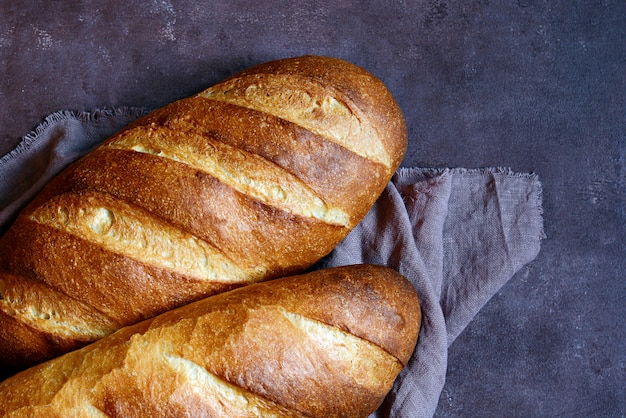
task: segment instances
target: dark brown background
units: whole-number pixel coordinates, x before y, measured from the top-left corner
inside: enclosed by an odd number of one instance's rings
[[[191,1],[187,0],[117,1],[36,1],[0,2],[0,156],[8,151],[49,113],[59,110],[90,110],[101,107],[131,106],[156,107],[198,91],[236,71],[267,60],[303,54],[323,54],[343,58],[369,69],[388,85],[406,114],[411,139],[404,166],[463,167],[505,166],[521,172],[536,172],[543,183],[546,234],[541,253],[497,294],[451,347],[448,373],[437,416],[568,416],[624,416],[626,412],[625,376],[626,350],[625,200],[626,122],[626,4],[623,0],[383,1]]]

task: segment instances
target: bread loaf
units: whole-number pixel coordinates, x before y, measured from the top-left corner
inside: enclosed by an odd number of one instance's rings
[[[123,329],[88,346],[22,372],[0,383],[0,415],[20,417],[74,416],[181,417],[365,417],[377,408],[411,355],[416,344],[421,318],[418,298],[412,285],[398,273],[386,267],[359,265],[324,270],[252,285],[210,297]]]
[[[367,213],[399,165],[406,149],[407,131],[401,111],[382,82],[363,69],[338,59],[311,56],[268,62],[242,72],[198,94],[159,109],[116,134],[90,154],[67,168],[39,193],[0,240],[0,366],[21,367],[41,361],[106,336],[113,331],[206,296],[256,282],[301,272],[331,251]]]

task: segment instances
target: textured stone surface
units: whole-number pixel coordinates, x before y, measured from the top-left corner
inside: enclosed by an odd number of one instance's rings
[[[620,0],[594,1],[513,0],[502,2],[479,0],[459,2],[427,0],[388,2],[344,0],[332,1],[257,1],[201,2],[182,0],[80,1],[72,2],[5,2],[0,8],[0,155],[7,152],[48,114],[61,109],[88,110],[101,107],[128,106],[156,107],[196,92],[238,70],[266,60],[304,54],[324,54],[343,58],[365,67],[386,82],[406,114],[411,138],[404,166],[441,167],[509,166],[515,171],[536,172],[543,182],[546,239],[538,258],[513,278],[485,307],[450,349],[448,375],[437,416],[623,416],[626,412],[624,384],[626,356],[625,190],[626,134],[626,3]]]

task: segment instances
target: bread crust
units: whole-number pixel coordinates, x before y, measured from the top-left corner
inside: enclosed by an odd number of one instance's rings
[[[260,283],[210,297],[125,328],[88,346],[20,373],[0,384],[0,414],[27,413],[43,416],[68,415],[71,411],[87,415],[90,411],[113,416],[229,416],[365,417],[377,408],[413,352],[418,337],[421,315],[418,297],[412,285],[396,271],[380,266],[358,265],[328,269]]]
[[[46,289],[41,299],[29,299],[29,309],[41,311],[44,305],[57,304],[67,307],[58,313],[71,312],[72,301],[102,315],[101,321],[122,327],[189,302],[239,286],[302,272],[330,252],[367,213],[398,167],[406,150],[407,134],[402,113],[383,83],[367,71],[345,61],[326,57],[308,56],[265,63],[240,73],[196,95],[159,109],[112,136],[93,152],[67,168],[36,196],[0,240],[0,282],[13,275],[31,283],[31,289]],[[0,294],[0,366],[5,369],[21,368],[94,339],[97,332],[87,329],[79,336],[73,315],[59,321],[73,331],[64,332],[42,317],[23,324],[12,305]],[[33,344],[15,344],[14,330],[18,327],[23,340]]]

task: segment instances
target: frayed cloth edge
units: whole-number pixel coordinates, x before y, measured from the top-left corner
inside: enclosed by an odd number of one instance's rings
[[[520,172],[504,166],[498,166],[494,167],[470,168],[455,167],[447,168],[400,167],[394,175],[392,181],[399,184],[413,184],[422,181],[426,181],[444,175],[502,175],[526,179],[532,183],[535,197],[535,209],[537,213],[539,225],[539,235],[538,239],[542,240],[547,238],[543,217],[544,212],[543,207],[543,187],[541,182],[537,173],[533,172]]]
[[[49,115],[28,134],[22,137],[21,141],[10,151],[0,158],[0,165],[5,164],[11,160],[17,158],[23,153],[28,152],[29,148],[41,137],[42,133],[52,125],[61,121],[71,119],[84,122],[94,122],[106,118],[129,117],[138,118],[147,114],[150,110],[145,108],[137,107],[122,107],[118,108],[106,108],[96,109],[92,111],[79,111],[63,110],[55,112]]]
[[[402,184],[407,183],[413,183],[425,180],[446,174],[473,175],[495,174],[525,178],[536,179],[538,178],[537,174],[532,172],[528,173],[515,171],[508,167],[496,166],[498,167],[468,168],[457,167],[451,168],[432,168],[410,167],[401,167],[397,170],[395,175],[398,182]]]

